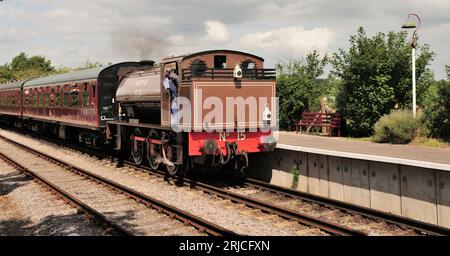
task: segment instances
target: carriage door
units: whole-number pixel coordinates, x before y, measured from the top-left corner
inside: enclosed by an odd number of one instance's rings
[[[165,77],[164,77],[166,70],[175,70],[175,73],[178,77],[178,96],[179,94],[179,90],[181,82],[181,78],[179,72],[178,63],[176,62],[168,62],[170,63],[165,63],[161,71],[161,126],[166,127],[170,127],[171,109],[171,97],[170,93],[165,90],[163,83]]]

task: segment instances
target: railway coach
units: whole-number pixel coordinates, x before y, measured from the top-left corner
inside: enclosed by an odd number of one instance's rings
[[[107,120],[114,120],[116,108],[115,99],[115,93],[119,80],[128,72],[153,66],[153,60],[143,62],[125,62],[103,67],[76,71],[64,74],[53,75],[44,77],[4,84],[0,84],[0,113],[2,117],[1,121],[18,127],[40,133],[50,133],[65,139],[75,140],[96,146],[105,143],[104,136]]]

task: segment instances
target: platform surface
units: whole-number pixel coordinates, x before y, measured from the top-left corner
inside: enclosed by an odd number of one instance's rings
[[[429,168],[435,168],[450,171],[450,149],[431,148],[422,146],[398,145],[360,141],[343,138],[314,135],[298,134],[294,132],[279,132],[280,136],[278,141],[277,148],[326,154],[354,158],[352,157],[378,161],[395,163],[419,166]]]

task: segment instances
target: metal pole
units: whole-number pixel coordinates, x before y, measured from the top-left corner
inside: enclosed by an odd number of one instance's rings
[[[413,117],[416,118],[416,84],[415,67],[415,47],[412,47],[412,84],[413,102]]]

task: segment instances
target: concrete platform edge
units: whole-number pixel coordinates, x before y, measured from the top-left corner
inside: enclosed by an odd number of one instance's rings
[[[446,171],[450,171],[450,165],[432,162],[420,161],[402,158],[398,158],[388,157],[376,155],[355,153],[330,150],[315,148],[306,147],[289,145],[285,144],[277,144],[277,148],[295,151],[298,151],[310,153],[327,155],[348,158],[366,160],[405,165],[426,168]]]

